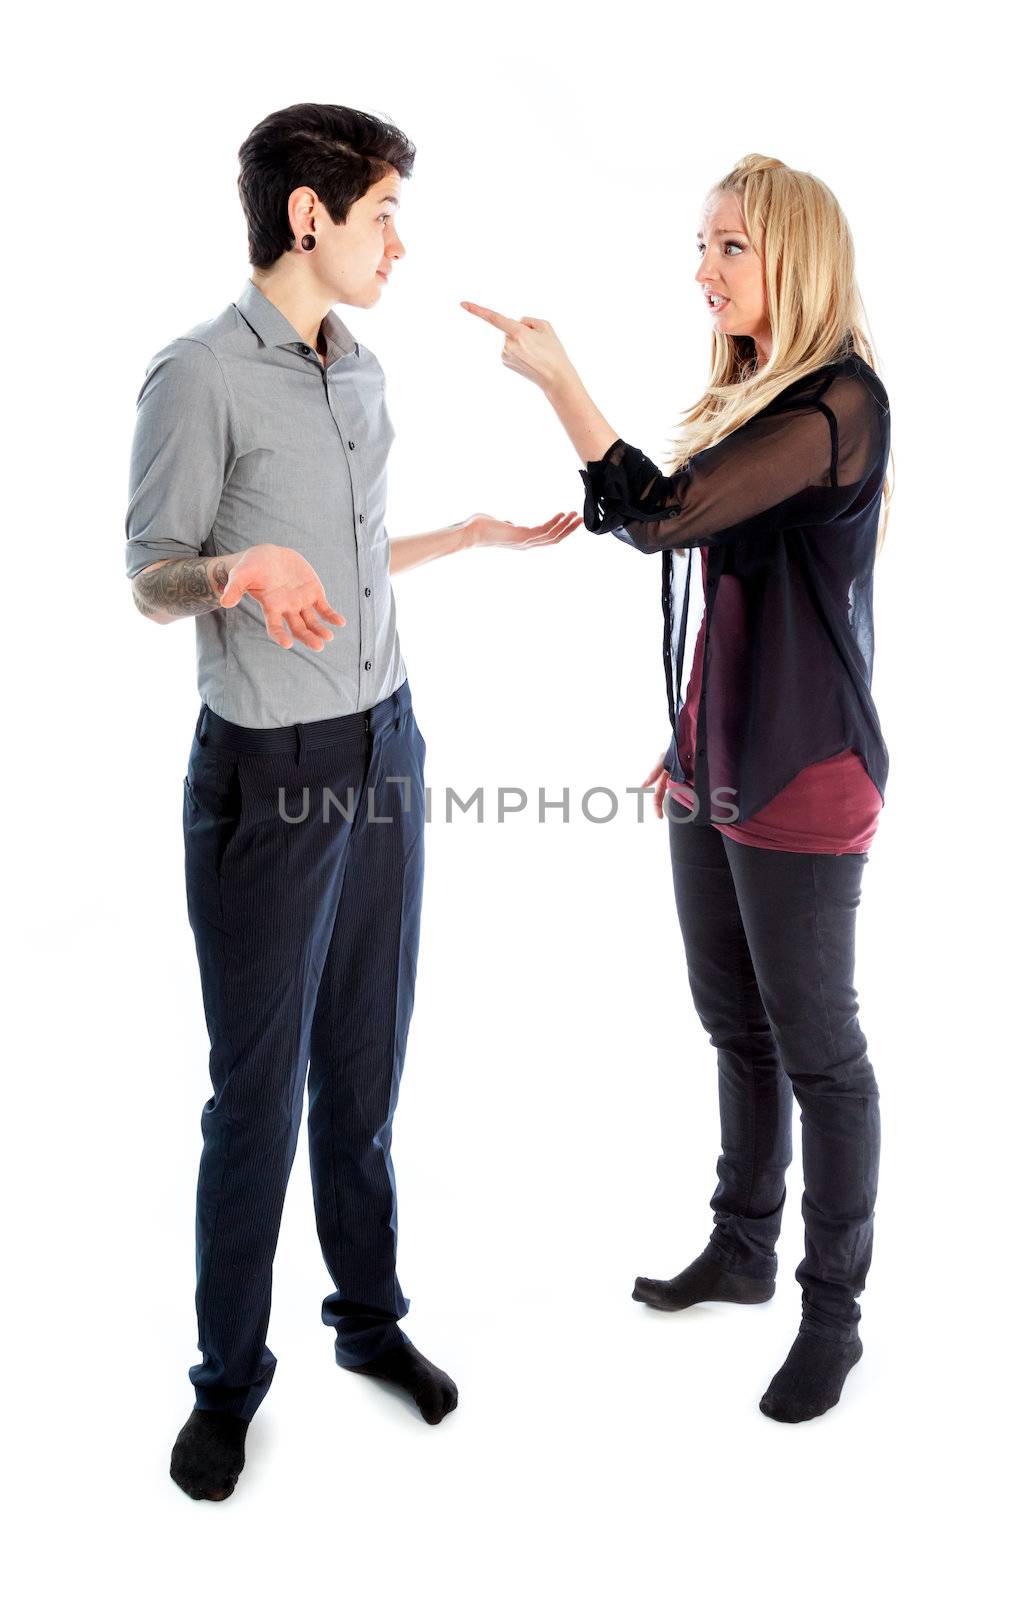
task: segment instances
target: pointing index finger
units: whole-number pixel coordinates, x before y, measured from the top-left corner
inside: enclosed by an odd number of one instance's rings
[[[518,320],[507,317],[490,309],[471,302],[460,302],[461,306],[482,319],[487,321],[504,333],[512,333],[521,326]]]

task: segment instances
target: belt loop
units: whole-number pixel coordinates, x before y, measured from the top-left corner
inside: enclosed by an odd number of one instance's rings
[[[294,725],[296,737],[296,765],[301,766],[303,745],[302,724],[299,722]]]
[[[196,737],[198,742],[201,746],[205,744],[205,739],[202,731],[205,720],[208,707],[204,701],[201,706],[196,727]]]

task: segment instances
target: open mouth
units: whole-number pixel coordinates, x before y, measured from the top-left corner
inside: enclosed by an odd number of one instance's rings
[[[708,295],[706,298],[709,309],[716,314],[722,310],[730,303],[726,298],[715,295],[715,296]]]

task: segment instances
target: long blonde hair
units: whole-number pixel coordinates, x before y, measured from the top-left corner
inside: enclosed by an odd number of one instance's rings
[[[713,187],[707,199],[733,193],[739,199],[747,234],[762,264],[771,340],[770,356],[759,370],[753,339],[712,330],[711,376],[702,398],[685,414],[666,461],[667,471],[675,471],[698,452],[716,443],[769,404],[789,384],[824,365],[855,352],[878,371],[867,333],[868,321],[855,275],[854,246],[847,220],[833,192],[811,173],[796,170],[773,158],[750,153]],[[894,482],[892,448],[886,469],[893,482],[885,481],[875,554],[883,547]]]

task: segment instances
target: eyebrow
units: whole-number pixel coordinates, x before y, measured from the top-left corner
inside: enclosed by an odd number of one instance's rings
[[[715,234],[739,234],[745,236],[745,231],[741,229],[714,229]],[[703,236],[700,230],[697,234],[697,239],[701,240]]]
[[[397,196],[393,195],[386,195],[380,199],[377,203],[392,203],[398,206],[399,204],[399,200]]]

